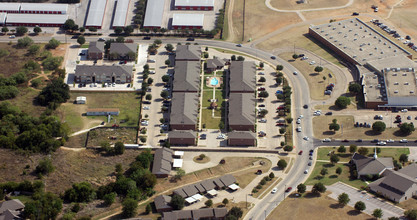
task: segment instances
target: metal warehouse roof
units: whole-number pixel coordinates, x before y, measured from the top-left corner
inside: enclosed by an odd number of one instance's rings
[[[173,18],[172,25],[175,26],[203,26],[204,18],[204,14],[173,14]]]
[[[34,11],[59,11],[64,12],[66,13],[68,9],[68,4],[57,4],[39,3],[21,3],[21,10]]]
[[[210,6],[214,7],[214,0],[175,0],[175,6]]]
[[[0,24],[5,24],[7,13],[0,13]]]
[[[9,23],[24,23],[45,24],[64,24],[67,19],[68,19],[68,15],[66,14],[20,14],[8,13],[7,16],[6,22]]]
[[[86,26],[101,26],[103,21],[107,0],[91,0],[90,3],[89,10],[86,23]]]
[[[164,10],[165,0],[148,0],[146,10],[144,23],[144,27],[161,27],[162,23],[163,13],[164,15]]]
[[[0,9],[3,10],[12,10],[19,11],[21,3],[0,3]]]
[[[117,0],[117,4],[114,17],[113,24],[114,27],[124,27],[126,23],[126,19],[127,17],[130,0]]]

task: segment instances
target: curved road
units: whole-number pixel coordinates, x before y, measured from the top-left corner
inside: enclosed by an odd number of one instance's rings
[[[351,6],[354,2],[354,0],[348,0],[350,1],[346,4],[342,6],[328,7],[321,8],[305,9],[292,10],[278,9],[274,7],[270,4],[271,0],[265,0],[265,5],[270,9],[274,11],[281,12],[288,12],[292,13],[297,12],[303,12],[314,11],[329,10],[342,9]]]

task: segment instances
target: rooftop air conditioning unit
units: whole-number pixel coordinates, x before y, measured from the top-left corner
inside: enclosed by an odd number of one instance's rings
[[[354,55],[351,57],[355,58],[358,56]]]
[[[394,93],[398,93],[398,90],[395,90]]]
[[[382,52],[381,50],[381,54],[384,54],[383,50]]]
[[[396,48],[395,50],[394,48],[394,52],[397,52]]]
[[[409,83],[407,82],[405,82],[404,85],[409,85]]]

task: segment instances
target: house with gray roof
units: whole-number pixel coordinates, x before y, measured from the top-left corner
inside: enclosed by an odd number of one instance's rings
[[[357,173],[357,177],[359,178],[370,175],[371,176],[377,175],[381,175],[385,170],[394,168],[393,161],[394,160],[390,157],[386,157],[378,158],[376,154],[376,152],[373,157],[367,157],[356,153],[352,156],[352,163],[355,165]]]
[[[158,177],[165,177],[169,176],[172,166],[172,159],[174,152],[174,151],[168,148],[162,147],[164,148],[160,148],[155,151],[153,164],[152,173],[156,175]]]
[[[92,65],[77,65],[75,71],[75,79],[74,79],[76,83],[119,83],[117,84],[124,83],[131,83],[133,75],[133,67],[129,65],[118,66],[118,65],[107,66],[103,65],[104,66]]]
[[[199,61],[176,61],[174,70],[173,83],[173,92],[193,92],[197,93],[200,89],[200,76],[201,66]]]
[[[173,195],[174,194],[181,196],[182,198],[186,198],[187,196],[187,195],[183,190],[183,188],[179,188],[181,189],[177,189],[173,191]]]
[[[248,131],[233,131],[228,133],[228,145],[231,146],[256,146],[256,135],[254,132]]]
[[[255,93],[256,89],[256,67],[255,62],[249,61],[232,61],[229,70],[229,89],[230,93]]]
[[[133,43],[121,43],[113,42],[112,44],[111,42],[109,53],[109,59],[116,60],[133,60],[136,58],[137,44]]]
[[[181,210],[169,212],[164,212],[163,215],[162,220],[173,220],[192,219],[213,219],[218,220],[225,219],[226,216],[228,212],[226,208],[202,208],[204,209],[186,210]]]
[[[235,177],[232,175],[230,174],[228,174],[220,177],[220,181],[224,183],[225,186],[229,186],[235,183],[236,181]]]
[[[172,100],[170,116],[170,126],[171,130],[197,130],[198,116],[198,107],[199,103],[198,94],[194,93],[174,92],[172,95]]]
[[[174,145],[179,145],[192,146],[196,145],[197,134],[195,131],[191,130],[173,130],[168,133],[168,141],[170,144],[171,145],[176,146]]]
[[[213,181],[214,180],[205,180],[201,182],[200,181],[201,186],[205,189],[206,192],[216,188],[216,186]]]
[[[185,186],[182,188],[183,190],[187,196],[188,197],[194,196],[194,195],[198,194],[198,190],[197,189],[194,185],[195,184],[193,184]]]
[[[175,61],[200,61],[202,50],[201,52],[201,47],[197,45],[177,45],[176,50],[175,57]]]
[[[87,59],[94,60],[103,59],[103,55],[105,51],[104,47],[105,45],[106,44],[102,41],[96,41],[94,42],[90,42],[89,45],[87,55]]]
[[[167,212],[172,210],[172,207],[170,205],[171,200],[171,196],[162,195],[158,195],[160,196],[155,197],[154,201],[155,207],[158,213],[159,212]]]
[[[255,112],[256,103],[255,101],[255,97],[253,93],[230,93],[229,97],[228,108],[229,108],[228,115],[228,124],[230,130],[241,131],[255,131],[255,121],[256,117]]]
[[[23,211],[25,207],[25,205],[18,199],[14,199],[6,201],[0,203],[0,220],[5,220],[22,219],[20,216]]]
[[[226,62],[223,60],[216,57],[216,58],[211,59],[207,59],[206,63],[205,64],[205,71],[208,72],[214,72],[215,70],[219,70],[223,68],[224,68]]]
[[[417,168],[417,164],[414,163],[398,171],[392,170],[386,170],[382,175],[383,177],[369,184],[368,186],[370,190],[387,198],[395,202],[402,202],[413,197],[413,196],[417,196],[417,176],[416,172]]]

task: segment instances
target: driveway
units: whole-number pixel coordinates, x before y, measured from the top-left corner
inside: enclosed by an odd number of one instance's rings
[[[409,159],[411,161],[417,161],[417,148],[410,147],[409,150],[410,150]]]
[[[353,207],[357,201],[361,201],[365,203],[366,207],[365,213],[372,215],[373,210],[380,208],[383,212],[383,218],[395,217],[399,217],[403,215],[404,210],[372,195],[352,187],[347,185],[340,182],[338,182],[326,188],[332,192],[329,196],[337,201],[337,197],[342,193],[346,193],[349,195],[350,201],[348,205]]]

